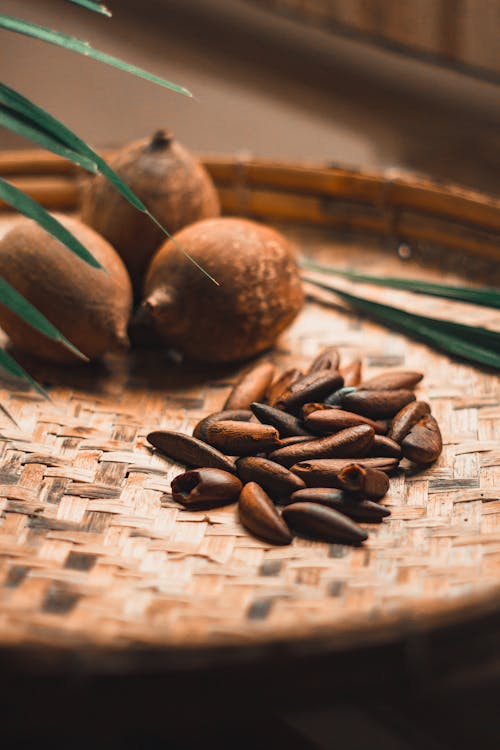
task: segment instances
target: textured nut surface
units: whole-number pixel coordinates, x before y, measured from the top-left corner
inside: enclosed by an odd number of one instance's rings
[[[268,362],[264,362],[256,365],[249,370],[245,372],[233,388],[224,405],[224,409],[248,409],[253,402],[260,401],[264,396],[274,376],[275,366]]]
[[[357,546],[367,539],[368,535],[366,531],[361,528],[350,519],[329,507],[311,502],[298,502],[285,507],[282,514],[287,524],[295,531],[312,538],[333,543],[345,543]]]
[[[207,467],[191,470],[176,477],[171,484],[173,499],[189,507],[198,508],[215,507],[235,502],[238,498],[242,488],[242,482],[234,474],[221,470]]]
[[[442,451],[442,439],[440,429],[438,423],[432,415],[428,414],[421,418],[411,429],[402,441],[401,446],[402,452],[404,457],[418,464],[426,464],[434,462],[438,458]]]
[[[173,431],[153,431],[147,435],[147,441],[160,452],[174,461],[191,466],[217,468],[234,473],[236,468],[233,460],[212,446],[194,437]]]
[[[290,493],[305,487],[305,483],[296,475],[291,472],[286,468],[268,459],[259,457],[248,457],[237,460],[237,469],[238,475],[244,483],[255,482],[262,486],[265,491],[279,498],[287,497]]]
[[[105,270],[92,267],[69,251],[67,247],[31,220],[22,219],[15,223],[0,241],[0,275],[40,311],[67,339],[90,359],[95,359],[110,351],[126,348],[128,344],[127,327],[132,305],[132,294],[130,281],[122,261],[111,245],[94,231],[80,222],[62,215],[54,214],[60,223],[67,229],[90,251]],[[15,345],[24,351],[57,363],[74,363],[79,361],[78,356],[62,345],[41,334],[5,306],[0,304],[0,324]]]
[[[223,218],[200,221],[184,228],[162,246],[150,264],[145,281],[144,313],[151,319],[158,334],[168,345],[177,348],[191,359],[209,362],[236,362],[258,354],[273,345],[278,335],[291,323],[302,307],[304,298],[301,281],[291,245],[285,237],[269,227],[245,219]],[[180,253],[179,245],[219,283],[218,287]]]
[[[267,494],[255,481],[244,485],[239,498],[238,509],[241,523],[254,535],[268,542],[285,545],[291,543],[292,537],[290,531]]]
[[[358,425],[340,431],[330,436],[285,447],[274,451],[269,457],[275,461],[289,467],[296,463],[310,459],[354,457],[365,454],[373,441],[374,431],[369,425]]]
[[[202,164],[166,131],[159,131],[152,136],[136,141],[125,146],[111,157],[109,164],[148,208],[159,222],[172,234],[197,220],[220,215],[218,195],[210,176]],[[133,206],[101,175],[95,175],[86,183],[82,198],[81,213],[83,221],[108,239],[120,254],[130,274],[136,296],[141,293],[145,273],[150,260],[165,239],[163,231],[146,215]]]
[[[394,416],[388,432],[388,437],[396,442],[400,443],[410,430],[421,418],[430,413],[430,407],[425,401],[416,401],[408,404],[404,407]]]
[[[206,429],[206,439],[209,444],[230,455],[252,455],[273,450],[279,443],[279,433],[274,427],[256,422],[239,422],[228,420],[213,423]]]

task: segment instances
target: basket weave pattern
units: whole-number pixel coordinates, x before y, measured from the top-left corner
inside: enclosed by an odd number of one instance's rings
[[[398,473],[385,500],[393,515],[379,527],[371,526],[369,540],[360,550],[297,539],[287,548],[270,548],[247,534],[238,521],[234,507],[192,513],[176,506],[170,495],[170,480],[182,469],[152,451],[144,439],[149,430],[163,427],[189,432],[200,417],[220,408],[237,373],[206,379],[206,374],[173,366],[156,351],[139,352],[125,360],[116,360],[108,373],[44,373],[52,383],[50,404],[29,392],[2,391],[2,400],[20,427],[1,416],[0,504],[1,508],[0,635],[3,642],[44,641],[61,645],[72,642],[193,644],[240,643],[280,636],[294,638],[319,628],[346,633],[373,628],[378,622],[421,616],[438,608],[458,605],[482,593],[494,593],[500,568],[499,405],[496,378],[449,360],[376,325],[310,303],[272,357],[278,365],[305,364],[323,345],[339,343],[345,360],[364,350],[367,376],[394,367],[422,369],[427,373],[420,390],[442,426],[445,448],[438,463],[425,471]]]
[[[310,638],[356,646],[371,639],[376,631],[397,636],[408,625],[427,623],[473,608],[480,600],[497,606],[500,576],[500,402],[499,378],[446,357],[369,321],[311,301],[270,357],[280,367],[305,366],[323,345],[338,344],[344,362],[362,354],[365,377],[395,367],[425,372],[418,396],[428,401],[443,431],[444,449],[438,463],[422,471],[404,469],[391,479],[391,490],[384,500],[393,514],[379,526],[370,526],[369,540],[359,549],[295,539],[291,547],[271,548],[250,536],[240,525],[234,507],[195,513],[179,508],[170,495],[170,480],[183,469],[155,453],[145,441],[149,430],[165,428],[189,432],[202,416],[220,409],[239,371],[218,372],[171,364],[160,350],[138,350],[103,367],[58,368],[24,363],[30,373],[49,388],[51,402],[7,384],[0,389],[0,402],[17,424],[0,408],[0,646],[39,643],[59,647],[153,645],[206,649],[228,643],[238,647],[283,641],[296,646]],[[458,283],[481,277],[497,285],[500,201],[452,186],[440,186],[412,176],[374,175],[337,168],[314,168],[215,158],[206,162],[219,188],[224,211],[286,224],[285,232],[316,259],[388,275],[403,275],[411,269],[420,278]],[[52,209],[75,210],[79,177],[68,163],[41,152],[2,154],[0,173]],[[427,314],[500,329],[499,311],[398,292],[364,288],[366,296]],[[404,264],[395,251],[400,242],[408,243],[417,263]],[[0,233],[13,221],[7,206],[1,205]],[[291,229],[297,220],[310,229]]]

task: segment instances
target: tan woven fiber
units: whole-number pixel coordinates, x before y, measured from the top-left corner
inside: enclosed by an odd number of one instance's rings
[[[378,637],[396,637],[411,622],[426,625],[455,618],[477,606],[497,607],[500,578],[500,385],[495,375],[459,362],[366,320],[312,300],[269,358],[280,367],[305,366],[323,345],[338,344],[344,363],[361,354],[366,377],[391,368],[421,370],[427,375],[417,391],[430,405],[443,430],[444,452],[436,464],[422,471],[401,470],[391,481],[391,491],[384,500],[393,513],[389,520],[371,528],[368,542],[359,549],[295,539],[290,547],[272,548],[248,535],[240,526],[233,506],[213,511],[189,512],[173,503],[169,482],[182,469],[152,451],[144,436],[157,427],[189,431],[202,415],[220,409],[239,370],[214,371],[171,363],[161,350],[145,349],[109,361],[106,366],[59,369],[32,362],[22,362],[49,390],[51,401],[3,382],[0,402],[15,421],[0,411],[0,645],[41,644],[79,649],[84,643],[106,649],[138,644],[205,650],[227,643],[242,649],[253,643],[287,642],[293,646],[312,638],[356,646]],[[306,252],[319,260],[350,264],[365,270],[403,275],[413,270],[422,278],[456,281],[464,278],[445,269],[460,265],[462,257],[442,248],[432,252],[433,267],[399,259],[395,243],[334,237],[330,229],[280,227]],[[500,330],[499,311],[408,294],[366,289],[367,294],[415,309]],[[0,234],[12,223],[13,215],[6,212],[0,222]],[[426,260],[431,250],[420,248]]]

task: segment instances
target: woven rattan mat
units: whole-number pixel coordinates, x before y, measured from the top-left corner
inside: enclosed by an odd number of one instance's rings
[[[270,548],[241,529],[234,507],[191,513],[173,503],[169,482],[181,469],[151,450],[144,437],[151,429],[166,428],[189,431],[200,417],[220,408],[238,371],[213,372],[172,363],[161,350],[142,349],[102,366],[61,370],[33,364],[30,371],[48,386],[51,402],[4,384],[1,400],[18,425],[0,412],[0,644],[42,643],[57,646],[150,644],[209,647],[230,643],[238,646],[280,638],[292,642],[321,633],[356,643],[369,640],[371,632],[402,628],[407,621],[420,621],[473,606],[477,599],[493,600],[498,591],[500,567],[500,409],[497,377],[449,358],[369,321],[311,301],[270,357],[278,366],[303,365],[324,345],[338,344],[345,360],[362,353],[366,376],[394,367],[422,370],[427,374],[419,390],[441,424],[445,451],[435,465],[419,472],[401,471],[392,479],[390,492],[384,501],[393,512],[389,520],[371,528],[368,542],[359,549],[295,539],[290,547]],[[380,248],[334,242],[324,232],[290,232],[306,251],[321,259],[359,259],[373,270],[398,270],[401,262],[395,254],[381,253]],[[488,309],[455,305],[419,297],[421,309],[498,327],[500,316]],[[393,298],[414,307],[415,296],[391,292]],[[433,279],[439,272],[419,268],[420,274]]]

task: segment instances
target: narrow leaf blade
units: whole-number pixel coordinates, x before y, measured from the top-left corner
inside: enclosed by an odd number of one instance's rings
[[[161,77],[91,47],[89,43],[43,26],[18,18],[0,14],[0,27],[13,32],[33,37],[42,41],[65,48],[122,70],[187,96],[191,98],[192,94],[188,90]]]
[[[9,375],[23,380],[30,384],[35,390],[38,393],[46,399],[50,400],[47,392],[20,366],[4,349],[0,348],[0,368],[3,368]]]
[[[80,358],[88,361],[88,358],[83,354],[60,333],[54,325],[27,300],[5,279],[0,276],[0,303],[22,318],[28,324],[52,340],[63,344],[71,351]]]
[[[29,140],[36,143],[45,149],[53,152],[83,168],[93,173],[98,171],[97,166],[94,161],[83,155],[67,147],[64,143],[42,128],[28,118],[1,104],[0,105],[0,126],[4,127]]]
[[[94,2],[91,0],[68,0],[72,3],[80,6],[84,8],[105,16],[109,17],[113,16],[111,12],[106,6],[99,2]]]
[[[474,343],[477,339],[486,329],[458,324],[418,315],[396,308],[369,300],[347,292],[332,285],[311,278],[305,277],[306,281],[318,287],[332,292],[344,299],[355,309],[393,328],[425,342],[450,354],[478,364],[486,365],[496,369],[500,369],[500,348],[498,344],[500,334],[494,331],[486,331],[492,335],[493,346]]]
[[[57,239],[65,244],[70,250],[87,263],[95,268],[102,269],[101,265],[77,238],[53,216],[46,211],[42,206],[14,186],[9,183],[0,177],[0,197],[21,213],[34,220],[47,231]]]
[[[70,153],[66,157],[78,164],[72,153],[76,154],[88,160],[90,168],[84,163],[80,165],[92,172],[100,171],[119,191],[131,204],[139,210],[146,213],[147,209],[128,186],[96,152],[66,126],[43,109],[16,91],[1,83],[0,84],[0,104],[17,114],[24,121],[28,121],[34,129],[42,131],[42,135],[50,134],[61,145],[56,148],[66,147]],[[55,148],[47,147],[56,153],[61,153]]]
[[[87,158],[92,164],[91,172],[97,169],[136,209],[146,214],[191,262],[208,278],[218,286],[217,281],[200,266],[185,249],[181,247],[164,226],[154,216],[112,168],[94,151],[69,129],[44,110],[14,90],[0,83],[0,105],[14,111],[24,120],[28,120],[35,129],[46,131],[64,146],[70,150],[69,158],[76,162],[73,152]],[[60,153],[59,146],[51,148],[47,145],[50,150]]]
[[[421,294],[446,298],[488,307],[500,308],[500,289],[488,287],[478,288],[456,285],[449,285],[397,277],[383,277],[340,269],[329,264],[321,263],[307,259],[301,259],[301,265],[303,269],[315,270],[352,280],[375,285],[405,290]]]

